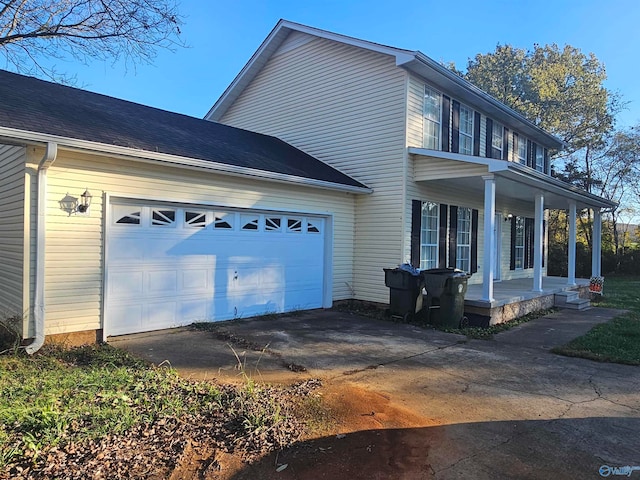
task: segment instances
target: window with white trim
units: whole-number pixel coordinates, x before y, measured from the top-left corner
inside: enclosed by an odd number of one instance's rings
[[[535,154],[535,168],[536,170],[541,172],[545,172],[544,157],[544,148],[539,145],[536,145]]]
[[[184,213],[185,226],[189,227],[200,228],[204,228],[206,225],[206,213],[198,211],[192,211],[186,210]]]
[[[503,126],[497,122],[493,122],[492,133],[492,149],[499,152],[492,152],[494,158],[503,159]]]
[[[214,215],[214,229],[232,230],[234,224],[235,214],[228,212],[215,212]]]
[[[472,212],[471,208],[463,207],[459,207],[457,213],[457,229],[456,264],[456,268],[457,268],[466,272],[471,272],[471,248],[472,226]]]
[[[527,139],[521,136],[517,136],[518,143],[517,148],[517,161],[525,166],[527,163]]]
[[[281,217],[274,217],[268,216],[266,217],[265,218],[265,231],[270,232],[278,232],[282,230],[282,221]]]
[[[115,219],[114,223],[118,224],[131,225],[141,225],[141,207],[134,206],[118,205],[113,205],[113,218]]]
[[[517,216],[515,220],[515,269],[520,270],[524,269],[525,234],[525,218],[523,217]]]
[[[301,233],[302,231],[302,219],[289,217],[287,220],[287,230],[285,230],[289,233]]]
[[[246,231],[258,231],[259,227],[259,216],[251,214],[241,214],[241,230]]]
[[[463,105],[460,105],[459,128],[459,153],[469,155],[471,155],[473,151],[473,139],[474,115],[473,110]]]
[[[420,269],[429,269],[438,267],[438,254],[439,204],[430,202],[423,202],[422,206],[421,221],[420,244]]]
[[[174,226],[176,217],[176,211],[167,209],[153,209],[151,217],[151,226]]]
[[[440,138],[442,111],[442,97],[440,93],[425,85],[424,108],[423,147],[429,149],[440,150],[441,146]]]

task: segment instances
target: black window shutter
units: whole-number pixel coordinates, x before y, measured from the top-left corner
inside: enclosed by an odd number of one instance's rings
[[[502,159],[504,160],[508,160],[509,158],[509,138],[508,133],[509,135],[509,131],[505,126],[503,129],[503,154]]]
[[[446,268],[447,237],[448,217],[448,206],[445,204],[440,204],[439,232],[438,249],[439,253],[438,266],[440,268]]]
[[[530,218],[525,218],[525,243],[524,248],[525,262],[525,268],[533,268],[534,245],[534,219]]]
[[[473,155],[480,156],[480,131],[481,116],[479,112],[474,112],[474,126],[473,149]]]
[[[531,145],[531,158],[532,158],[531,162],[531,166],[532,168],[537,169],[536,161],[537,163],[536,156],[537,144],[534,142],[532,142]]]
[[[471,226],[471,273],[476,273],[478,270],[478,209],[472,209]]]
[[[458,207],[452,205],[449,209],[450,214],[449,219],[449,267],[456,267],[457,257],[457,229]]]
[[[510,261],[510,270],[515,270],[516,262],[516,216],[511,217],[511,240],[510,244],[511,248]]]
[[[452,153],[459,153],[459,134],[460,112],[460,103],[454,99],[452,102],[452,127],[451,148]]]
[[[527,166],[531,167],[533,166],[532,157],[532,142],[529,140],[528,139],[526,143],[527,147]]]
[[[419,268],[420,264],[420,242],[421,226],[422,206],[422,202],[419,200],[412,200],[411,234],[410,259],[410,263],[415,267]]]
[[[544,151],[544,167],[545,173],[549,174],[550,173],[549,162],[548,149],[545,148]]]
[[[486,136],[485,134],[486,139],[485,154],[487,158],[492,158],[492,138],[493,126],[493,122],[491,119],[487,118],[486,123]]]
[[[441,139],[442,151],[448,152],[450,151],[449,144],[450,137],[449,133],[450,113],[450,108],[451,100],[449,96],[443,95],[442,100],[442,120],[441,125],[442,137]]]

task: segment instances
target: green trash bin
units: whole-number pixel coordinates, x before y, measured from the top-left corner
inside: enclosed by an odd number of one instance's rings
[[[424,282],[423,278],[418,271],[414,272],[399,268],[384,268],[385,276],[385,285],[390,288],[390,301],[389,312],[392,316],[401,318],[405,322],[411,320],[418,313],[422,310],[423,303],[421,294]]]
[[[439,326],[451,328],[457,328],[460,326],[464,316],[464,299],[467,289],[467,283],[469,276],[463,271],[451,268],[435,269],[425,270],[420,272],[424,279],[425,288],[427,292],[427,298],[425,308],[425,316],[428,323]]]

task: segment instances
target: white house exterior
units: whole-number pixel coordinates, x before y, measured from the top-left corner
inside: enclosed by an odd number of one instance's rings
[[[568,209],[574,216],[576,209],[592,208],[598,217],[601,208],[613,205],[609,201],[574,188],[550,177],[549,152],[562,148],[562,142],[418,51],[403,50],[357,39],[281,20],[207,115],[207,119],[277,136],[372,187],[374,193],[356,200],[354,272],[354,297],[384,303],[389,297],[380,268],[408,261],[421,268],[456,267],[472,273],[469,283],[483,283],[483,299],[490,304],[493,299],[493,281],[531,277],[533,291],[541,291],[545,271],[545,239],[544,218],[546,209]],[[594,273],[599,273],[600,237],[595,231]],[[571,251],[568,283],[575,283],[575,250]]]
[[[173,327],[199,321],[213,321],[301,309],[328,308],[337,300],[352,299],[387,303],[389,298],[382,269],[408,261],[422,268],[455,266],[471,273],[470,283],[482,284],[482,301],[492,308],[494,280],[527,278],[534,292],[541,291],[544,274],[545,209],[567,209],[574,220],[577,209],[590,208],[597,214],[611,202],[563,184],[550,176],[549,151],[560,148],[562,143],[421,53],[384,46],[281,20],[203,120],[0,71],[0,258],[0,312],[24,316],[23,336],[34,339],[28,351],[38,350],[46,336],[87,332],[101,340],[114,335]],[[599,273],[600,235],[598,227],[594,233],[594,273]],[[569,285],[575,283],[575,248],[569,252]],[[90,204],[84,209],[82,193],[90,193]]]

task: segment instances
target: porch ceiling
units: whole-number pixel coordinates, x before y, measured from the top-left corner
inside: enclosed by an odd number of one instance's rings
[[[482,197],[484,193],[484,184],[483,175],[494,174],[496,185],[496,199],[503,202],[507,199],[532,203],[539,192],[544,192],[544,207],[550,209],[568,209],[571,201],[576,202],[577,208],[611,208],[617,204],[577,188],[523,165],[507,161],[462,155],[416,148],[409,148],[409,152],[414,158],[414,181],[419,182],[427,182],[437,181],[438,185],[457,191],[471,193]]]

